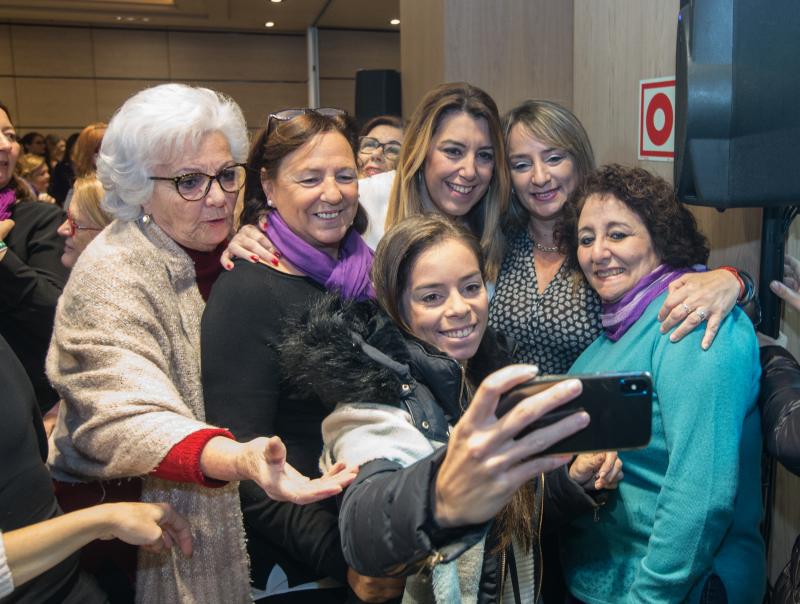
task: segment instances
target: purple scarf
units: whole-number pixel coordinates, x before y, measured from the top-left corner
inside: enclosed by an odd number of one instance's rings
[[[5,220],[11,218],[11,209],[16,203],[16,195],[14,190],[9,187],[0,192],[0,220]]]
[[[691,270],[695,270],[699,267],[675,269],[663,264],[657,267],[654,271],[644,277],[616,303],[602,303],[601,321],[607,337],[612,341],[617,342],[639,318],[652,301],[660,295],[669,285],[673,281]]]
[[[346,299],[362,300],[376,297],[370,279],[370,274],[373,258],[373,252],[364,242],[358,232],[351,228],[340,244],[339,259],[335,260],[329,255],[309,244],[291,230],[277,211],[272,211],[268,217],[266,232],[270,240],[289,262],[315,281],[323,285],[329,290],[336,290]]]

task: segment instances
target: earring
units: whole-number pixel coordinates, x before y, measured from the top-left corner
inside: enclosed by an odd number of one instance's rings
[[[147,225],[151,222],[151,218],[152,219],[150,214],[143,214],[141,217],[141,221],[143,225]]]
[[[274,207],[274,204],[271,199],[267,198],[267,206],[270,207]]]

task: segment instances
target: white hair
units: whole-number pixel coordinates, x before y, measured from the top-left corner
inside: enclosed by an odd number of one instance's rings
[[[107,192],[103,202],[104,209],[120,220],[134,220],[141,215],[141,206],[151,198],[154,184],[150,177],[155,166],[172,164],[189,150],[198,148],[204,136],[211,132],[221,132],[227,140],[234,162],[245,163],[248,152],[248,137],[246,123],[240,108],[231,98],[210,89],[173,83],[160,85],[140,91],[128,99],[113,116],[104,135],[97,161],[97,175]]]

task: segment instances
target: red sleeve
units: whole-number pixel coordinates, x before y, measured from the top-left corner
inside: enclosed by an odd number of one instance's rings
[[[213,488],[224,486],[228,482],[205,477],[200,468],[200,458],[203,449],[209,440],[217,436],[221,436],[234,439],[230,431],[223,429],[210,428],[199,430],[191,434],[172,447],[155,470],[150,473],[159,478],[173,481],[194,483]]]

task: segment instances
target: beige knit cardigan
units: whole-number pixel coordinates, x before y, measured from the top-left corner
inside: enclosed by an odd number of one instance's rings
[[[149,475],[175,444],[199,429],[206,428],[200,372],[200,324],[204,304],[197,288],[193,263],[186,253],[154,223],[115,221],[97,237],[79,258],[58,304],[53,337],[47,359],[47,374],[63,400],[49,461],[55,478],[67,481],[89,481],[144,476],[142,502],[167,502],[189,519],[194,537],[194,556],[187,560],[178,552],[158,555],[140,550],[137,577],[137,602],[208,604],[250,602],[248,568],[237,482],[218,489],[157,479]]]

